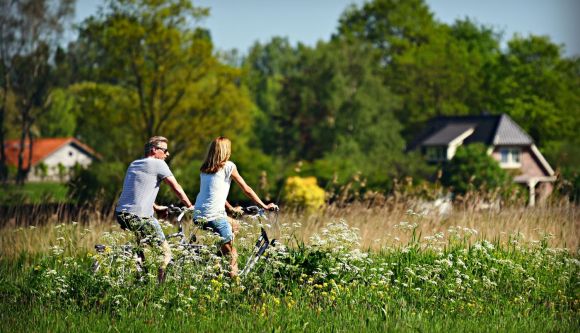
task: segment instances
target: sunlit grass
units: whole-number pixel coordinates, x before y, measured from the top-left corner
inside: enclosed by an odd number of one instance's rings
[[[580,297],[579,287],[580,263],[576,250],[553,245],[570,230],[557,234],[537,233],[537,238],[525,237],[516,229],[493,232],[494,238],[465,221],[484,221],[491,216],[468,220],[452,220],[437,229],[432,228],[441,220],[410,211],[388,218],[357,217],[346,211],[339,217],[336,210],[319,217],[281,216],[283,245],[272,249],[246,278],[233,280],[227,277],[227,261],[210,250],[199,255],[170,274],[165,284],[157,285],[155,275],[158,259],[153,248],[146,249],[148,273],[144,276],[137,272],[131,256],[119,256],[120,245],[133,241],[130,233],[121,232],[111,223],[88,225],[70,223],[2,231],[2,248],[11,240],[21,245],[0,260],[1,330],[43,330],[68,327],[87,329],[84,317],[95,322],[89,330],[104,331],[113,327],[118,330],[237,331],[287,331],[424,330],[428,331],[533,330],[574,330],[579,325]],[[237,240],[242,267],[259,229],[256,225],[244,224]],[[382,223],[387,237],[376,231],[373,237],[385,237],[386,241],[367,252],[371,223]],[[535,215],[519,211],[520,217],[511,212],[495,224],[502,228]],[[108,244],[108,251],[97,255],[91,248],[96,241]],[[91,264],[97,259],[104,261],[96,275],[91,273]],[[554,210],[550,213],[560,217],[574,216],[574,212]],[[548,212],[531,222],[546,227],[540,220],[549,216]],[[214,240],[204,240],[211,247]]]

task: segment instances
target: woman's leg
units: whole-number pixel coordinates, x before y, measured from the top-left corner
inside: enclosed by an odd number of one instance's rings
[[[230,257],[230,277],[234,277],[238,275],[238,267],[237,260],[238,256],[237,251],[233,246],[232,242],[231,241],[222,245],[221,250],[222,248],[222,253],[225,255],[229,255]]]
[[[221,238],[222,244],[220,249],[223,255],[230,256],[230,276],[233,277],[238,275],[238,271],[237,258],[238,257],[236,249],[233,246],[234,234],[232,231],[232,224],[225,218],[221,218],[216,220],[208,222],[207,227],[219,234]]]
[[[234,218],[228,217],[228,221],[232,229],[234,235],[237,235],[239,231],[240,226],[240,222]]]

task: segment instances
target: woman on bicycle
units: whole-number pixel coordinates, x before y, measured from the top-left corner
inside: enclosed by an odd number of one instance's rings
[[[237,170],[236,165],[229,159],[231,155],[231,141],[224,137],[219,137],[210,142],[205,159],[200,169],[200,191],[196,198],[195,207],[196,211],[194,217],[196,223],[203,223],[208,228],[219,234],[221,238],[221,250],[223,254],[230,256],[230,277],[237,276],[238,272],[237,261],[237,252],[233,245],[234,235],[232,231],[232,227],[228,221],[225,207],[231,207],[226,201],[229,191],[232,178],[237,183],[245,194],[247,196],[257,204],[264,209],[278,209],[277,205],[271,203],[267,205],[261,200],[250,186],[248,186]]]

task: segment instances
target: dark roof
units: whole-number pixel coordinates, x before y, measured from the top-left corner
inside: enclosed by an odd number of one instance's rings
[[[533,139],[514,121],[506,114],[502,114],[496,132],[493,143],[495,145],[529,145],[533,144]]]
[[[422,145],[445,145],[449,143],[466,132],[467,131],[475,128],[476,124],[472,123],[459,123],[455,124],[451,123],[446,125],[438,131],[435,131],[433,134],[423,141]]]
[[[531,137],[526,133],[506,114],[499,115],[462,116],[438,117],[431,119],[426,125],[424,130],[409,144],[408,149],[412,150],[424,145],[447,145],[470,128],[474,129],[473,133],[464,140],[464,144],[475,143],[482,143],[486,145],[510,145],[527,146],[533,144]]]

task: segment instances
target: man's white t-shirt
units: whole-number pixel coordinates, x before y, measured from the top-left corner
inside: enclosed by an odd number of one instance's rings
[[[229,191],[231,183],[231,175],[236,166],[233,162],[227,161],[220,170],[213,174],[201,173],[200,176],[200,191],[196,198],[195,207],[196,212],[194,218],[197,219],[201,218],[207,221],[212,221],[221,218],[226,218],[225,204]]]
[[[163,179],[173,175],[165,161],[150,157],[146,157],[132,162],[128,168],[125,177],[122,192],[115,210],[118,212],[124,211],[142,217],[149,217],[154,215],[153,205],[159,191],[159,187]]]

